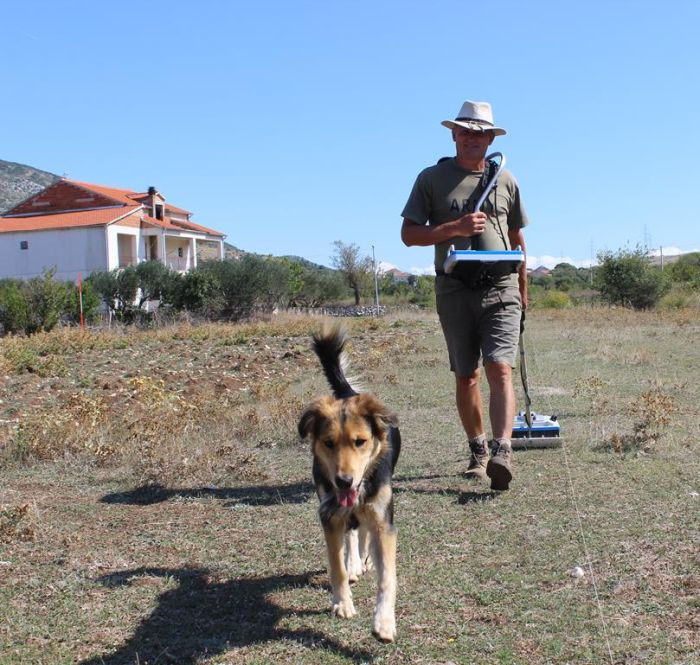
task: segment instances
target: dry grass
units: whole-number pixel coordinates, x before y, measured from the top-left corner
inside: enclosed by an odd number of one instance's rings
[[[681,310],[655,314],[602,309],[533,312],[525,336],[534,409],[560,415],[566,443],[565,451],[533,451],[516,454],[516,477],[510,492],[499,495],[462,478],[466,457],[464,437],[454,412],[453,382],[446,365],[440,328],[433,316],[351,321],[351,372],[400,414],[404,445],[396,479],[396,506],[399,535],[398,644],[386,647],[373,642],[368,631],[375,583],[361,579],[354,591],[359,618],[345,623],[329,616],[327,579],[306,446],[297,442],[296,423],[304,404],[327,389],[307,341],[318,320],[298,318],[245,325],[174,326],[163,330],[88,334],[68,330],[26,339],[0,339],[0,474],[0,664],[79,664],[83,665],[289,663],[484,663],[583,664],[609,662],[588,564],[592,564],[614,663],[695,664],[700,653],[697,481],[698,367],[698,322]],[[587,571],[580,580],[568,574],[578,564]],[[582,546],[579,516],[588,548]]]

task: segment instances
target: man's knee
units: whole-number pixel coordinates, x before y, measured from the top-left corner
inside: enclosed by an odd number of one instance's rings
[[[512,369],[509,363],[495,362],[485,362],[484,367],[489,385],[497,384],[510,383],[512,375]]]
[[[481,373],[479,368],[477,367],[472,373],[464,376],[455,375],[457,389],[459,392],[472,390],[479,387]]]

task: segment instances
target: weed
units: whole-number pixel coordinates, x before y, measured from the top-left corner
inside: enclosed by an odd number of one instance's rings
[[[591,375],[577,379],[574,386],[573,397],[584,399],[587,407],[585,413],[590,416],[600,412],[609,404],[609,399],[605,390],[608,386],[600,377]]]
[[[4,505],[0,505],[0,542],[6,543],[10,543],[14,541],[34,541],[36,537],[34,519],[29,504],[23,504],[18,506]]]
[[[668,428],[672,415],[677,409],[673,398],[659,386],[655,386],[640,394],[638,399],[633,400],[628,410],[629,414],[635,418],[631,432],[620,434],[614,433],[609,440],[609,444],[613,451],[619,454],[635,451],[643,453],[648,453],[658,444]]]

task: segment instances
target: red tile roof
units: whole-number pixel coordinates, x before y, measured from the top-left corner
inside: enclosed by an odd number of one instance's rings
[[[164,204],[166,210],[187,215],[192,215],[191,211],[180,208],[175,206],[171,204],[166,201]],[[148,193],[136,193],[130,196],[133,200],[141,202],[151,197]]]
[[[167,202],[163,205],[165,205],[165,209],[174,212],[188,215],[192,214],[190,211],[177,207]]]
[[[167,218],[160,220],[147,215],[143,215],[143,222],[153,226],[164,228],[181,230],[180,227],[175,225]]]
[[[0,233],[6,232],[39,231],[43,230],[79,227],[100,226],[108,224],[140,210],[140,206],[133,206],[102,209],[43,215],[36,215],[21,217],[0,217]]]
[[[219,237],[224,237],[225,234],[188,221],[174,220],[167,217],[162,220],[157,219],[147,215],[143,215],[144,222],[158,227],[180,230],[189,230]]]
[[[103,208],[98,202],[95,207],[83,211],[61,212],[60,199],[58,205],[54,200],[54,207],[58,207],[58,211],[36,210],[36,214],[19,213],[22,217],[0,217],[0,232],[39,230],[80,226],[91,226],[107,224],[142,207],[149,197],[147,193],[64,179],[51,185],[48,189],[62,183],[87,190],[121,205],[121,207]],[[188,230],[224,238],[223,233],[188,221],[168,218],[160,220],[143,214],[143,218],[146,223],[164,228],[180,230]],[[165,202],[164,206],[167,211],[190,216],[190,211],[177,207]],[[70,202],[65,200],[63,204],[64,211]],[[16,207],[16,209],[28,209],[25,205]],[[70,206],[76,205],[71,198]],[[102,205],[108,202],[103,198]],[[40,191],[34,198],[41,196]]]
[[[79,186],[83,188],[88,189],[126,205],[134,205],[134,200],[131,196],[137,193],[130,190],[120,189],[87,183],[72,180],[68,180],[68,182]]]

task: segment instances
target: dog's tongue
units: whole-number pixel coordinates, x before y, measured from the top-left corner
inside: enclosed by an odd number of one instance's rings
[[[357,499],[358,493],[358,489],[352,489],[348,490],[337,490],[337,494],[339,503],[341,507],[349,507],[353,506]]]

